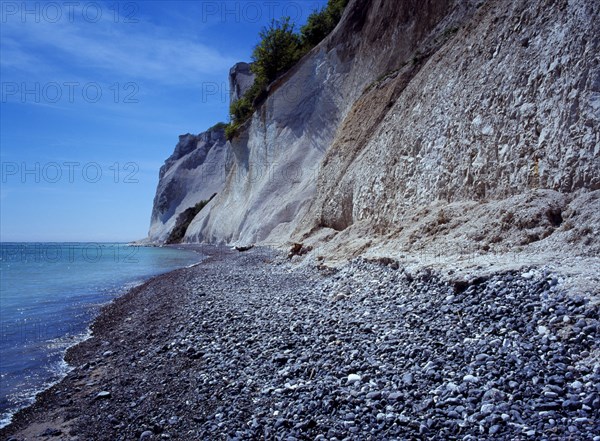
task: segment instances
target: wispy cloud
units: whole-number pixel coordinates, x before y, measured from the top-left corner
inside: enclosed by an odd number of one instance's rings
[[[2,70],[12,69],[38,76],[41,70],[53,75],[64,71],[72,76],[74,70],[93,70],[108,75],[154,81],[170,85],[187,84],[191,81],[196,81],[203,76],[219,74],[235,63],[235,59],[193,39],[188,35],[173,35],[173,28],[166,29],[156,25],[147,20],[141,19],[136,23],[116,23],[110,18],[103,19],[96,23],[75,20],[71,23],[66,15],[58,22],[54,23],[42,20],[38,23],[33,20],[24,21],[16,17],[3,23],[1,32]]]

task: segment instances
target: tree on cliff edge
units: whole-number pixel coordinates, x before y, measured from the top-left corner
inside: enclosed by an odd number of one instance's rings
[[[255,101],[277,77],[288,70],[300,59],[303,54],[301,50],[301,37],[294,32],[294,25],[290,23],[290,18],[286,17],[281,20],[273,20],[270,26],[263,28],[260,34],[260,42],[255,48],[252,55],[254,62],[250,68],[256,75],[254,83],[242,97],[230,104],[230,112],[231,122],[225,129],[226,138],[231,139],[236,136],[242,124],[249,119],[254,111]]]
[[[257,81],[264,83],[265,86],[273,81],[280,75],[285,72],[298,61],[301,56],[301,40],[298,34],[294,33],[294,25],[290,23],[290,18],[286,17],[281,20],[273,20],[268,28],[263,28],[260,34],[260,42],[255,48],[252,55],[254,62],[251,68],[257,77]]]
[[[293,66],[309,51],[327,36],[336,27],[349,0],[329,0],[327,6],[321,10],[312,13],[298,35],[294,30],[294,26],[288,17],[272,21],[269,27],[263,28],[260,33],[260,41],[254,49],[252,55],[254,62],[251,67],[252,72],[256,75],[254,83],[243,96],[230,104],[230,122],[225,128],[225,135],[228,140],[233,139],[238,133],[242,125],[250,118],[261,99],[265,97],[268,85]]]
[[[329,0],[327,6],[321,10],[313,12],[308,18],[306,23],[301,29],[301,37],[304,50],[307,51],[311,49],[323,40],[336,26],[340,20],[348,1],[349,0]]]

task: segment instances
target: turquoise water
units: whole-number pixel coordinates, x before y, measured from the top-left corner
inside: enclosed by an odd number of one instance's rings
[[[66,349],[86,337],[89,324],[101,306],[151,276],[196,263],[202,259],[201,255],[192,251],[169,248],[131,247],[125,244],[69,243],[0,243],[0,427],[7,425],[13,412],[33,402],[36,393],[60,379],[69,369],[62,359]]]

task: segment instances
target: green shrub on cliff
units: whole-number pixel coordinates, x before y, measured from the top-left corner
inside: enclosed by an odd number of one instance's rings
[[[260,33],[261,40],[252,53],[253,62],[251,69],[256,75],[257,82],[261,83],[268,84],[275,80],[278,76],[285,72],[297,62],[301,56],[301,39],[299,35],[294,32],[294,25],[290,23],[290,18],[286,17],[281,20],[273,20],[268,28],[263,28]]]
[[[255,80],[255,81],[242,97],[230,103],[229,112],[231,121],[225,128],[225,133],[226,139],[230,140],[237,136],[239,130],[244,123],[250,119],[256,107],[255,101],[263,92],[266,89],[265,80]]]
[[[318,12],[315,12],[309,16],[306,24],[301,29],[303,46],[308,50],[315,46],[327,36],[331,27],[327,14],[324,13],[325,9]]]
[[[232,120],[237,121],[244,121],[253,113],[253,108],[251,98],[247,93],[244,96],[230,104],[230,115]]]
[[[288,17],[272,21],[269,27],[263,28],[260,33],[260,40],[252,52],[253,63],[251,69],[255,76],[254,84],[242,97],[231,103],[229,110],[231,121],[225,129],[226,138],[230,140],[237,136],[240,129],[251,116],[266,94],[267,86],[293,66],[309,51],[327,36],[337,25],[349,0],[329,0],[327,6],[321,10],[313,12],[309,17],[307,22],[301,29],[300,34],[294,32],[294,26]]]
[[[253,62],[250,68],[255,75],[255,81],[242,97],[230,104],[229,110],[231,121],[225,132],[227,139],[232,140],[238,133],[240,128],[251,116],[257,106],[257,101],[265,92],[268,85],[297,62],[302,55],[301,48],[301,37],[294,32],[294,25],[290,23],[290,18],[286,17],[281,20],[273,20],[270,26],[262,29],[260,33],[261,40],[252,53]]]
[[[238,135],[239,129],[241,125],[237,122],[233,121],[229,123],[225,129],[225,135],[226,139],[230,141]]]

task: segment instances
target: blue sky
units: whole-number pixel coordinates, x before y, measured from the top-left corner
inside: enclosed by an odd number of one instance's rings
[[[226,121],[228,105],[227,75],[230,67],[237,61],[249,61],[260,30],[274,18],[288,15],[299,27],[312,11],[326,5],[326,0],[212,1],[37,2],[1,1],[0,34],[0,151],[1,167],[0,188],[0,241],[127,241],[146,237],[159,168],[172,152],[179,134],[200,132],[219,121]]]

